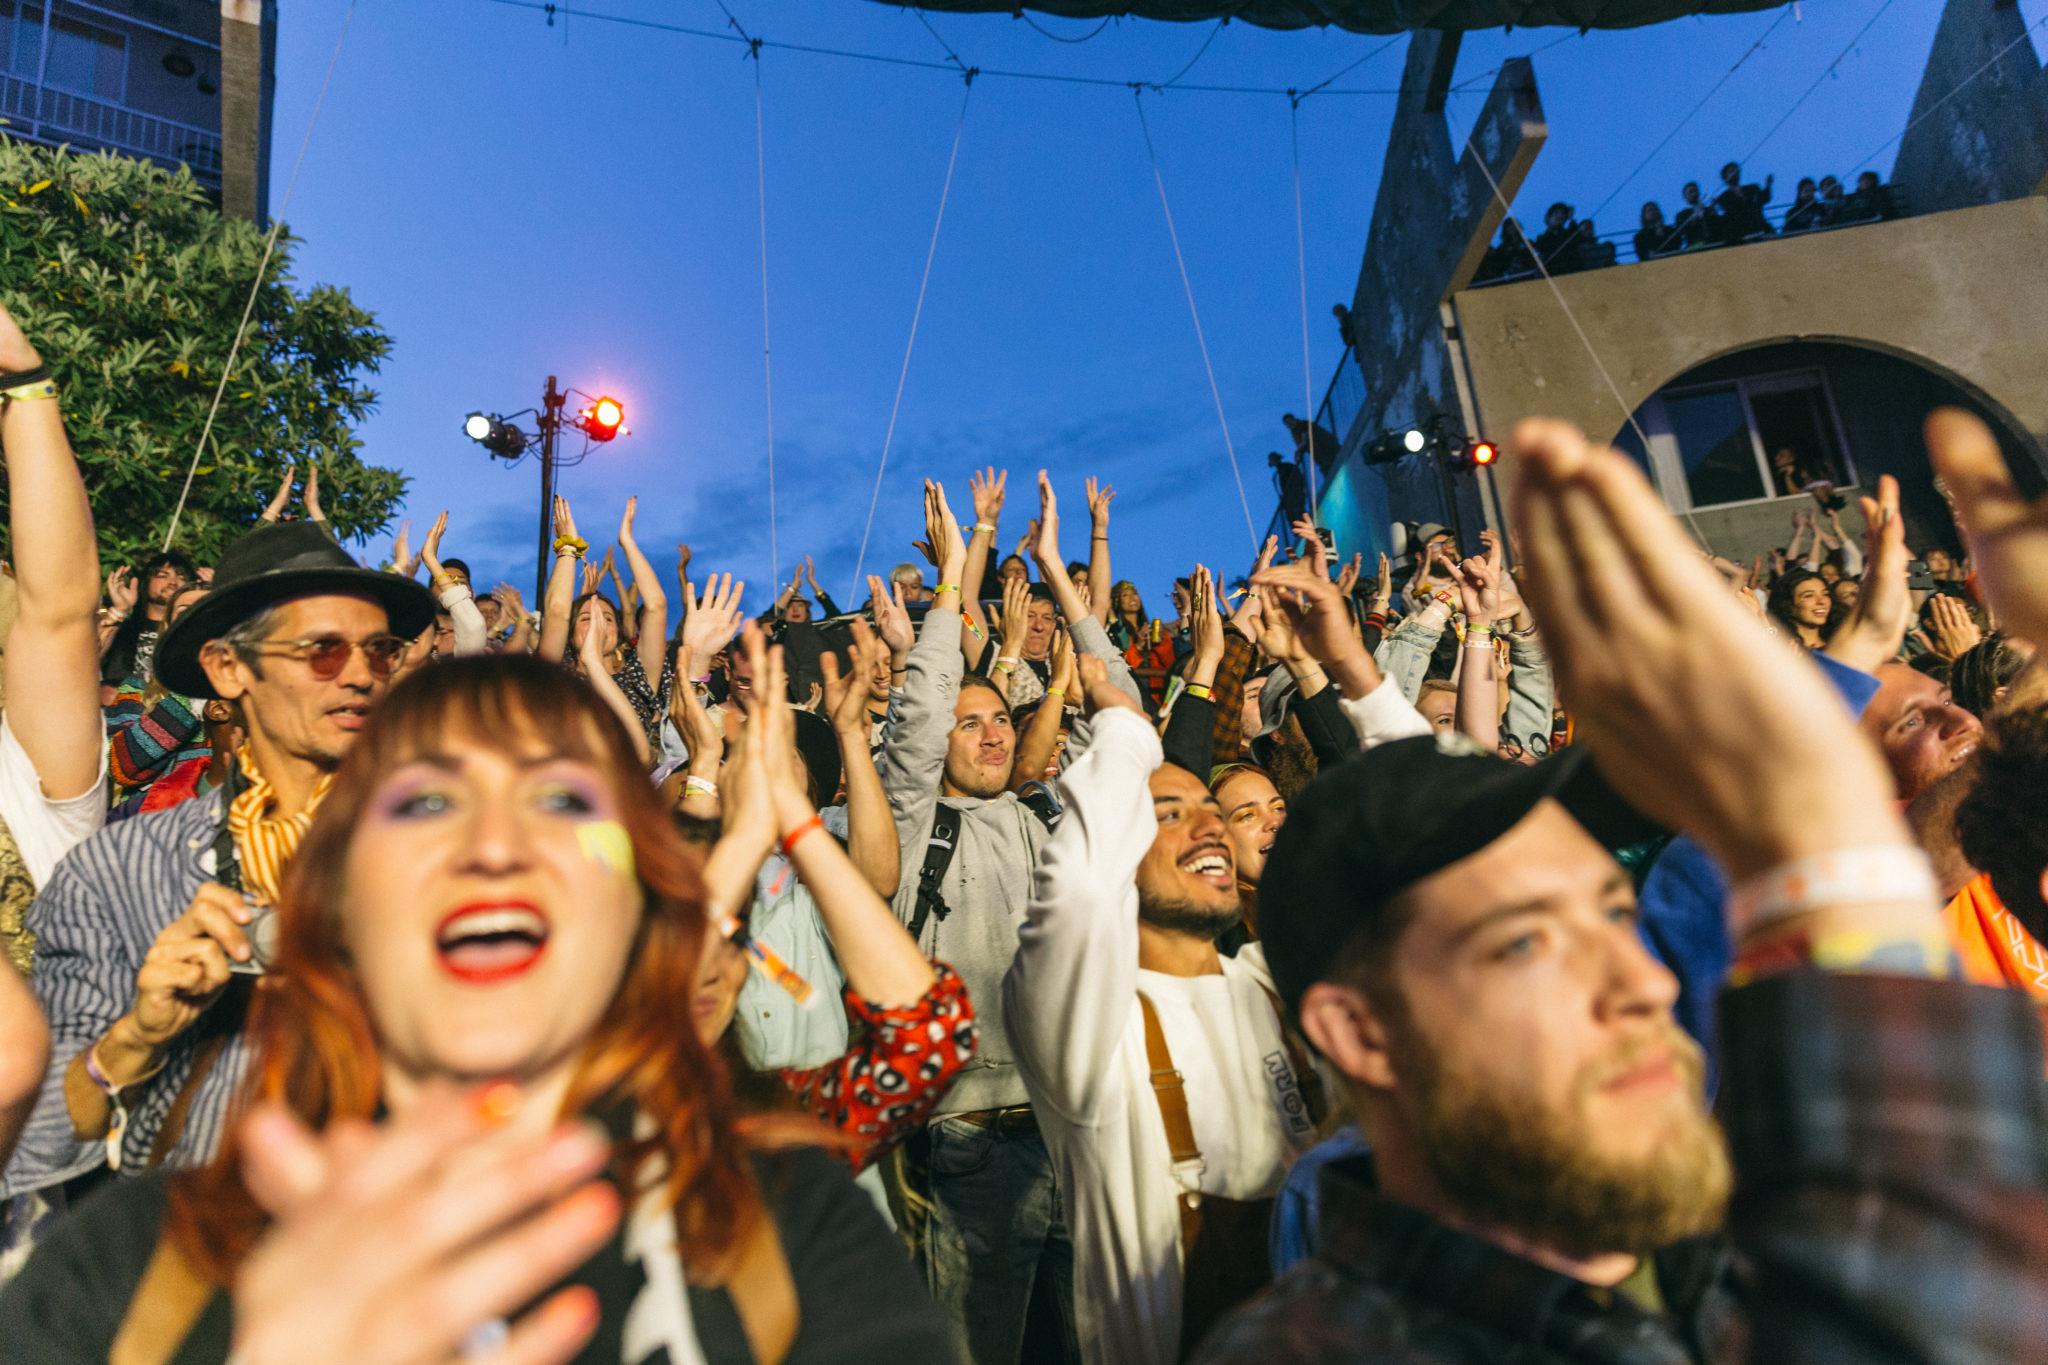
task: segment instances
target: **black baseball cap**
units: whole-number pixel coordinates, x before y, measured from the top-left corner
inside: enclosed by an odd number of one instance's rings
[[[1501,759],[1455,731],[1443,731],[1383,744],[1323,772],[1292,804],[1264,868],[1259,889],[1259,932],[1269,969],[1291,1019],[1307,987],[1323,977],[1352,936],[1375,921],[1401,892],[1424,878],[1482,850],[1504,835],[1545,799],[1557,798],[1597,841],[1614,850],[1666,833],[1630,809],[1604,782],[1583,747],[1568,748],[1530,767]]]

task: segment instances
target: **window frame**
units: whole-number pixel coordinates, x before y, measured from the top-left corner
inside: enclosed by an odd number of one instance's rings
[[[1645,454],[1652,480],[1666,506],[1676,513],[1707,512],[1785,501],[1793,496],[1769,491],[1763,496],[1702,505],[1694,504],[1683,458],[1665,408],[1665,399],[1734,387],[1763,488],[1774,491],[1776,483],[1762,441],[1751,397],[1752,393],[1771,394],[1818,388],[1823,419],[1828,424],[1848,479],[1837,488],[1851,491],[1860,487],[1860,479],[1825,368],[1808,366],[1665,387],[1644,401],[1640,409],[1647,448]]]

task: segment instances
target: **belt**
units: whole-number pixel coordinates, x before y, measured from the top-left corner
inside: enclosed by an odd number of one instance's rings
[[[983,1128],[992,1128],[1007,1134],[1034,1134],[1039,1131],[1037,1119],[1031,1106],[1024,1106],[974,1111],[945,1116]]]

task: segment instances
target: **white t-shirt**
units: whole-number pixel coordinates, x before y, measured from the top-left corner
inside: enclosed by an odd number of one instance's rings
[[[96,781],[82,794],[59,801],[47,798],[31,761],[12,728],[10,715],[0,710],[0,818],[4,818],[36,889],[44,888],[63,855],[103,826],[108,810],[108,748],[101,744]]]
[[[1003,984],[1003,1015],[1058,1177],[1075,1250],[1075,1301],[1083,1358],[1091,1365],[1171,1365],[1180,1358],[1182,1259],[1179,1200],[1182,1187],[1150,1077],[1139,992],[1152,999],[1175,1069],[1181,1072],[1202,1170],[1185,1176],[1200,1191],[1242,1201],[1275,1195],[1294,1160],[1316,1141],[1267,988],[1271,982],[1257,944],[1222,962],[1222,974],[1189,979],[1139,969],[1135,871],[1158,830],[1146,784],[1162,759],[1158,737],[1141,714],[1118,709],[1098,713],[1093,743],[1060,780],[1066,813],[1041,854],[1020,946]]]

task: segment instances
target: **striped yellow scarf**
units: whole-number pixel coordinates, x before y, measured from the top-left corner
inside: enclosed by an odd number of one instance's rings
[[[316,810],[332,784],[333,773],[322,775],[303,810],[285,819],[270,814],[276,799],[275,790],[256,765],[250,744],[246,742],[237,750],[236,757],[250,784],[231,802],[227,822],[235,845],[245,887],[272,904],[278,901],[284,867],[296,850]]]

